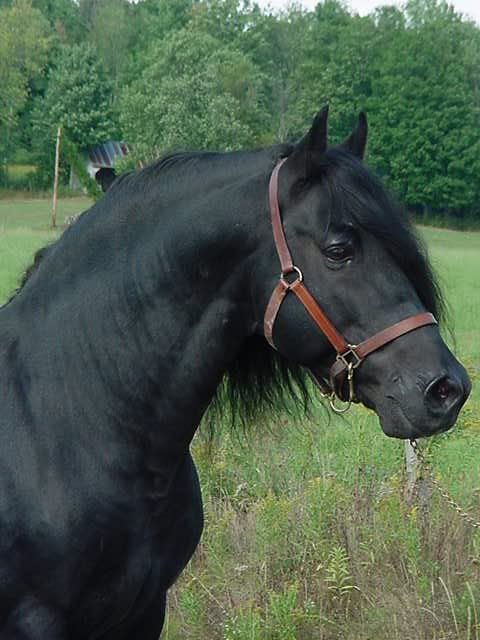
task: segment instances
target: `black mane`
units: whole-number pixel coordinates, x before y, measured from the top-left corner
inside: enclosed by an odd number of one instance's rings
[[[336,221],[352,222],[373,235],[382,242],[401,270],[406,274],[426,309],[434,314],[439,321],[444,317],[445,306],[424,245],[416,234],[406,213],[388,193],[380,181],[359,161],[339,147],[334,147],[325,152],[320,168],[321,178],[327,181],[331,202],[327,225],[336,217]],[[282,413],[305,412],[309,406],[309,390],[305,370],[288,362],[277,352],[270,348],[262,336],[253,336],[247,339],[238,356],[231,364],[210,406],[208,422],[211,427],[216,420],[228,415],[233,425],[237,420],[244,426],[251,425],[262,416],[274,417]],[[155,186],[156,181],[175,170],[183,170],[182,180],[187,179],[192,165],[221,161],[222,165],[231,164],[232,176],[245,161],[245,157],[257,157],[267,171],[271,171],[278,158],[288,155],[292,150],[291,146],[277,145],[265,151],[228,153],[194,152],[169,154],[141,170],[119,176],[102,199],[109,199],[111,205],[121,201],[124,207],[140,192],[146,193]],[[17,295],[48,256],[49,246],[36,252],[33,264],[29,267],[12,299]],[[298,188],[309,188],[307,183]]]

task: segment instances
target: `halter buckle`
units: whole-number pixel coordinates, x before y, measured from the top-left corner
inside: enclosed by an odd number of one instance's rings
[[[337,359],[343,363],[347,369],[355,369],[361,364],[363,360],[356,351],[358,345],[351,344],[347,344],[348,348],[345,352],[341,354],[337,354]]]

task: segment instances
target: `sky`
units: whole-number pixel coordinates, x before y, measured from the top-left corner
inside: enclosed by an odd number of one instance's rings
[[[347,0],[346,4],[356,13],[363,15],[367,14],[373,10],[377,6],[382,5],[401,4],[401,0]],[[453,0],[448,4],[453,4],[456,11],[465,15],[473,19],[480,25],[480,0]],[[269,6],[273,8],[283,8],[289,4],[289,0],[259,0],[259,4],[264,7]],[[309,9],[313,9],[319,0],[296,0],[294,4],[300,4]]]

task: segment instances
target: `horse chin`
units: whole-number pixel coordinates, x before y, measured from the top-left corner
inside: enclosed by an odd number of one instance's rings
[[[391,397],[386,399],[375,407],[375,411],[378,415],[383,432],[388,436],[400,439],[415,439],[445,432],[455,424],[455,419],[449,421],[442,425],[435,424],[433,428],[429,423],[428,417],[421,412],[421,415],[409,416],[407,412],[397,400]]]
[[[401,439],[414,439],[426,435],[418,428],[414,424],[405,414],[399,405],[393,402],[388,404],[389,406],[382,407],[383,410],[378,410],[377,412],[383,432],[390,437]]]

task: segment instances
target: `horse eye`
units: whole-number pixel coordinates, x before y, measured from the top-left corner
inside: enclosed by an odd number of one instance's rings
[[[325,250],[325,254],[328,260],[338,263],[345,262],[353,257],[353,249],[351,245],[347,244],[336,244],[326,248]]]

